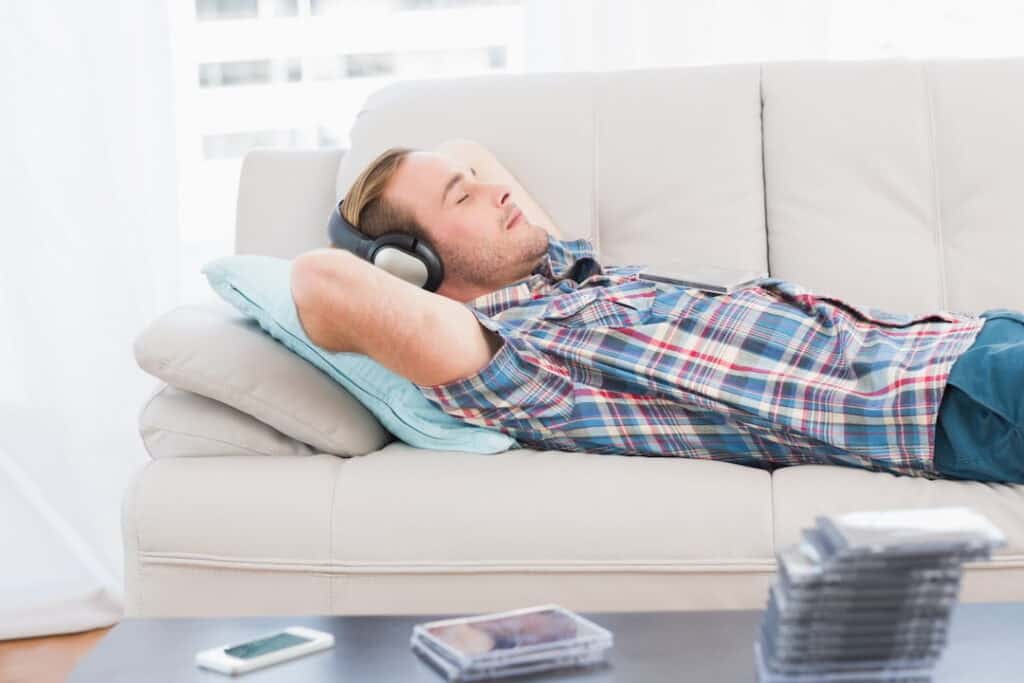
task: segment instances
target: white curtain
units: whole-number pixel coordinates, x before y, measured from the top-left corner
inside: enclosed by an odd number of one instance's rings
[[[134,366],[131,341],[148,322],[174,305],[177,298],[177,210],[171,46],[163,2],[42,0],[0,4],[0,261],[0,639],[84,630],[117,622],[123,602],[120,506],[124,489],[146,458],[135,426],[138,410],[155,383]]]

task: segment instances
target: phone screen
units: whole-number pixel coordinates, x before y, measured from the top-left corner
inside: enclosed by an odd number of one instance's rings
[[[225,649],[225,653],[231,656],[242,659],[248,659],[266,654],[304,643],[311,642],[312,639],[301,637],[287,632],[283,632],[263,638],[244,643]]]

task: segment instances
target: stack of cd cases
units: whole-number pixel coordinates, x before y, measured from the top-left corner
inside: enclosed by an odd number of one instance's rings
[[[412,649],[433,665],[450,681],[471,681],[498,678],[568,667],[591,666],[605,662],[605,655],[613,643],[613,636],[609,631],[574,613],[556,605],[545,605],[493,614],[423,623],[414,627],[410,642]]]
[[[816,518],[816,527],[804,530],[801,543],[778,552],[779,574],[771,590],[754,651],[761,683],[893,681],[928,681],[946,643],[951,612],[957,603],[963,562],[990,558],[992,549],[1005,544],[1005,536],[984,517],[966,508],[935,508],[931,509],[862,512]]]

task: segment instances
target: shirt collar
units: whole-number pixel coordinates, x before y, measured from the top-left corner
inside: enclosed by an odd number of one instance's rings
[[[470,300],[465,304],[489,314],[488,311],[499,311],[535,298],[533,293],[546,285],[551,285],[563,280],[573,280],[567,285],[573,288],[591,276],[603,274],[604,270],[601,265],[583,245],[590,245],[584,240],[565,242],[548,235],[548,251],[531,272],[529,277],[495,291]]]

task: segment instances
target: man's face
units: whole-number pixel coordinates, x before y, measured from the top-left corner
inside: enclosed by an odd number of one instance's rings
[[[388,199],[409,210],[426,230],[445,265],[445,281],[438,293],[464,301],[495,290],[527,277],[547,252],[547,232],[541,227],[527,222],[511,199],[509,189],[503,185],[483,183],[476,178],[474,169],[448,157],[429,152],[412,152],[405,157],[389,183],[386,192]]]

